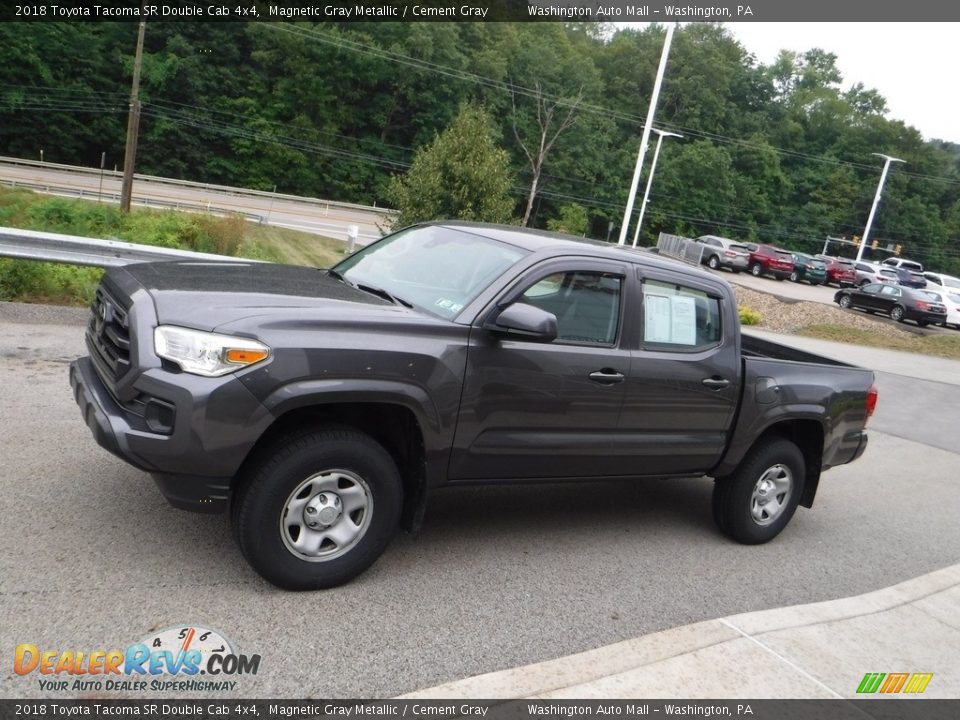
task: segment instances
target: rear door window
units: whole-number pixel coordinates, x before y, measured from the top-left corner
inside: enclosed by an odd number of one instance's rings
[[[720,342],[722,335],[720,300],[700,290],[681,285],[648,279],[643,282],[643,344],[661,349],[691,350],[707,348]]]

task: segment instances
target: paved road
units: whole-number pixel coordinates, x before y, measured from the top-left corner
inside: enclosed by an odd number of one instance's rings
[[[220,211],[247,213],[259,216],[267,223],[346,240],[348,225],[358,225],[360,241],[367,243],[381,236],[380,226],[387,227],[386,216],[380,212],[329,205],[322,203],[237,194],[200,186],[184,186],[136,179],[132,191],[134,204],[162,207],[177,207],[180,202],[192,208],[199,204]],[[100,175],[51,168],[0,163],[0,180],[7,184],[13,182],[36,190],[73,196],[83,195],[90,199],[97,199],[100,192]],[[108,172],[103,179],[102,191],[105,202],[119,196],[121,184],[120,178]]]
[[[0,697],[40,696],[35,680],[12,676],[10,659],[15,644],[29,642],[56,649],[125,647],[154,629],[192,622],[222,630],[242,652],[263,655],[260,675],[241,679],[238,695],[248,697],[390,696],[471,675],[562,656],[679,625],[742,612],[868,592],[958,562],[960,495],[954,491],[960,463],[957,452],[924,444],[929,424],[957,427],[960,382],[909,383],[900,376],[878,374],[881,397],[868,452],[858,463],[829,471],[813,511],[801,510],[782,536],[767,546],[742,547],[720,536],[711,523],[709,480],[455,490],[436,495],[420,538],[399,537],[372,570],[346,587],[319,593],[287,594],[265,584],[246,566],[232,544],[226,519],[182,513],[167,506],[147,477],[96,447],[80,418],[67,385],[67,361],[82,353],[82,314],[0,303],[0,544],[0,656]],[[929,422],[900,418],[900,408],[906,404],[929,411]]]

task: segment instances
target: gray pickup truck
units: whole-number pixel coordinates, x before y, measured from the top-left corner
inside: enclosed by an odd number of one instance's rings
[[[132,265],[107,271],[97,292],[85,338],[90,354],[71,363],[70,381],[83,416],[99,445],[152,476],[173,506],[203,512],[230,511],[234,533],[244,557],[266,580],[286,589],[317,589],[344,583],[372,565],[399,526],[417,527],[430,490],[450,485],[710,476],[715,479],[713,515],[721,531],[745,544],[768,542],[786,526],[798,505],[811,507],[823,469],[855,460],[866,448],[865,425],[877,401],[872,372],[741,335],[735,299],[726,282],[705,272],[637,251],[508,227],[449,222],[413,226],[379,240],[329,270],[255,263],[177,262]]]

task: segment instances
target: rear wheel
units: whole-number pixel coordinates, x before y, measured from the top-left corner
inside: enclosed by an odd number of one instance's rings
[[[342,585],[368,568],[384,550],[398,525],[402,503],[402,483],[396,464],[388,452],[369,436],[351,429],[305,429],[281,439],[260,456],[244,474],[233,507],[234,533],[244,557],[263,578],[283,589],[312,590]]]
[[[713,516],[720,530],[733,539],[745,544],[761,544],[769,541],[778,535],[789,522],[797,507],[804,488],[805,464],[801,451],[793,442],[779,437],[771,437],[754,445],[731,476],[716,479],[713,495]]]
[[[708,260],[707,264],[710,268],[714,270],[718,269],[720,264],[717,255],[712,255]]]
[[[894,320],[898,322],[904,322],[904,307],[897,305],[891,309],[890,313],[890,317]]]

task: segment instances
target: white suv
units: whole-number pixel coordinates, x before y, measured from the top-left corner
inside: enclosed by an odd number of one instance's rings
[[[921,263],[901,258],[894,258],[893,257],[884,259],[881,264],[887,266],[891,266],[895,268],[902,268],[912,272],[923,273],[923,267]]]

